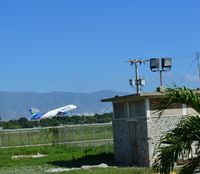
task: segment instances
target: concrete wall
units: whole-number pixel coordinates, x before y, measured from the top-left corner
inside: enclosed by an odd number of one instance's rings
[[[114,144],[115,156],[115,161],[126,165],[148,166],[149,162],[149,158],[147,134],[147,125],[145,108],[145,101],[143,98],[142,100],[132,101],[126,101],[118,102],[113,104],[114,108],[113,131]]]
[[[182,117],[188,112],[194,112],[185,108],[184,108],[182,104],[171,105],[168,109],[166,109],[162,116],[158,119],[159,114],[160,113],[156,112],[158,108],[161,104],[161,99],[157,98],[150,99],[146,98],[141,100],[135,101],[134,100],[119,102],[121,103],[114,103],[114,115],[113,124],[114,140],[115,160],[120,163],[128,165],[143,166],[150,166],[153,162],[153,155],[156,143],[158,143],[161,136],[171,129],[173,129],[179,122]]]
[[[157,117],[159,116],[159,112],[158,112],[160,108],[163,104],[163,99],[155,98],[153,99],[149,99],[150,103],[149,101],[150,105],[150,113],[151,117]],[[170,105],[167,109],[165,109],[162,115],[163,116],[172,116],[181,115],[183,114],[182,105],[183,104],[172,104],[174,105]]]
[[[142,167],[149,166],[150,161],[149,160],[149,156],[148,139],[147,120],[144,116],[144,118],[139,118],[137,121],[137,131],[136,129],[137,137],[136,135],[137,141],[137,145],[138,161],[138,166]]]
[[[114,120],[113,122],[114,142],[115,158],[116,162],[118,162],[126,165],[137,166],[151,166],[153,162],[153,155],[156,143],[158,143],[161,136],[167,132],[165,131],[167,131],[174,128],[179,122],[182,117],[183,116],[177,116],[173,117],[169,116],[164,116],[159,119],[155,117],[149,118],[138,118],[137,121],[125,120],[127,119],[121,120]]]
[[[186,108],[186,114],[189,115],[198,115],[198,114],[194,109],[190,108]]]
[[[170,131],[168,130],[175,128],[176,126],[180,121],[183,117],[182,115],[176,116],[163,116],[159,118],[153,117],[147,119],[147,124],[148,140],[149,158],[149,165],[151,166],[154,160],[154,158],[153,156],[156,145],[159,141],[160,137],[166,133],[166,131]]]
[[[114,120],[113,123],[113,129],[115,157],[115,161],[126,165],[137,166],[149,166],[149,151],[148,146],[147,129],[147,125],[146,118],[140,118],[136,120],[138,121],[129,121],[125,119],[123,120]]]
[[[115,161],[119,163],[121,163],[127,165],[131,165],[131,156],[130,152],[129,137],[129,132],[127,122],[124,118],[124,120],[113,120],[113,131],[114,147],[114,151]]]

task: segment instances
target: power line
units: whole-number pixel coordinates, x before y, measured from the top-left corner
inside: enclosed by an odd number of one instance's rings
[[[196,58],[198,63],[198,67],[199,77],[199,81],[200,79],[200,64],[199,60],[200,56],[199,52],[196,52]]]
[[[190,70],[193,64],[197,59],[196,57],[190,64],[188,67],[188,68],[184,74],[183,78],[182,78],[178,84],[178,87],[186,78],[185,74],[187,74]]]

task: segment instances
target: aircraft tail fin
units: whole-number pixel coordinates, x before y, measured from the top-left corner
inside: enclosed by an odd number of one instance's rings
[[[29,111],[31,114],[32,115],[34,115],[40,112],[41,111],[36,108],[30,108]]]
[[[40,113],[39,112],[41,111],[36,108],[30,108],[29,111],[31,114],[31,120],[36,120],[41,119],[39,118],[43,115]]]

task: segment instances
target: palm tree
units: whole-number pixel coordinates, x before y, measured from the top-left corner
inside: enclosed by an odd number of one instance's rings
[[[179,174],[192,174],[196,168],[200,167],[200,116],[199,118],[200,110],[200,98],[197,92],[185,87],[178,88],[170,88],[166,89],[165,93],[167,97],[167,104],[164,105],[160,111],[162,115],[163,110],[167,108],[170,104],[176,103],[180,103],[185,104],[189,107],[194,109],[197,113],[196,115],[192,115],[184,117],[180,122],[180,124],[175,128],[162,136],[158,145],[156,148],[155,153],[156,158],[153,164],[153,170],[162,174],[169,174],[173,169],[176,163],[179,158],[184,156],[186,158],[185,163],[181,169]],[[192,156],[192,147],[195,143],[196,151],[195,156]]]

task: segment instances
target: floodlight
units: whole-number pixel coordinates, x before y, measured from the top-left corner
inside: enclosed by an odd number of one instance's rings
[[[162,70],[171,70],[172,63],[172,59],[170,58],[162,58],[161,61],[162,66]]]
[[[150,67],[151,71],[156,72],[154,71],[159,71],[159,59],[157,58],[153,58],[151,59],[150,60]]]

